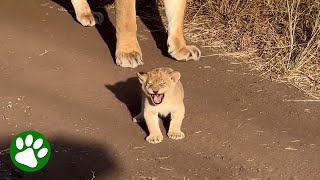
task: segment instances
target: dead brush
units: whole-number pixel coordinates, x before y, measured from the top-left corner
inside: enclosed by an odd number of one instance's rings
[[[313,97],[319,99],[320,97],[320,54],[319,50],[320,42],[320,2],[316,0],[288,0],[284,1],[272,0],[189,0],[188,5],[185,29],[186,38],[190,41],[198,43],[204,47],[229,56],[246,56],[242,59],[256,69],[262,70],[264,76],[268,76],[275,80],[282,82],[289,82]]]

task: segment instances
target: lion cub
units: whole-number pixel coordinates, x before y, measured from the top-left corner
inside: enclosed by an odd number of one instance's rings
[[[170,114],[171,118],[168,134],[167,134],[169,138],[174,139],[181,139],[185,137],[184,133],[181,130],[181,125],[184,118],[185,110],[184,101],[183,103],[184,96],[184,92],[183,87],[180,81],[181,74],[179,72],[167,67],[159,67],[161,68],[156,68],[144,73],[145,72],[136,73],[137,77],[142,85],[143,94],[142,92],[142,110],[140,114],[133,118],[133,122],[140,122],[145,120],[150,133],[148,137],[147,135],[146,141],[153,144],[162,142],[163,138],[159,125],[159,116],[166,116]]]

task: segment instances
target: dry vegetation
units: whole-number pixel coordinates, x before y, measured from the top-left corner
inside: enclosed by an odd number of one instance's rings
[[[264,76],[271,77],[271,79],[283,82],[288,82],[294,85],[316,99],[320,99],[320,53],[319,49],[320,43],[320,1],[316,0],[286,0],[282,1],[278,0],[189,0],[188,5],[186,25],[186,36],[189,41],[198,43],[205,47],[228,56],[241,56],[244,62],[250,63],[251,66],[262,71]]]

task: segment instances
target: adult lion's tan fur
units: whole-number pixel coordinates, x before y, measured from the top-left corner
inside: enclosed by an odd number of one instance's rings
[[[166,116],[170,114],[171,119],[168,134],[169,138],[174,139],[181,139],[185,137],[184,133],[181,130],[181,126],[184,116],[185,110],[184,101],[183,103],[184,96],[184,92],[183,87],[180,81],[181,74],[179,72],[167,67],[159,67],[151,70],[145,73],[137,73],[137,76],[142,86],[142,109],[140,114],[133,118],[133,122],[139,122],[145,120],[147,126],[150,133],[146,140],[150,143],[159,143],[163,140],[163,136],[160,129],[159,124],[159,116]]]
[[[116,35],[117,39],[116,50],[116,64],[123,67],[129,67],[133,68],[143,64],[142,53],[137,38],[137,30],[135,0],[115,0],[116,16]],[[168,37],[167,41],[169,54],[178,61],[199,60],[201,53],[197,47],[193,46],[187,46],[183,34],[183,28],[186,5],[186,0],[164,0],[166,15],[168,19]],[[96,24],[101,24],[104,19],[101,13],[91,11],[89,6],[87,0],[71,0],[76,14],[77,20],[84,26],[93,26]]]

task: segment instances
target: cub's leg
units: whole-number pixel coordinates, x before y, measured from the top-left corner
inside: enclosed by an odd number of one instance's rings
[[[150,143],[154,144],[162,142],[163,138],[163,136],[160,129],[159,122],[158,114],[155,112],[145,112],[144,115],[145,120],[150,134],[147,136],[146,141]]]
[[[127,67],[134,68],[138,66],[143,64],[142,53],[139,44],[138,44],[136,32],[137,32],[136,15],[135,5],[136,1],[134,0],[115,0],[116,16],[116,35],[117,39],[116,50],[116,64],[122,67]]]
[[[168,46],[168,53],[174,58],[179,61],[198,60],[200,59],[201,53],[201,52],[197,47],[193,46],[187,46],[183,35],[183,27],[185,14],[186,4],[186,0],[164,0],[165,6],[166,15],[168,19],[168,38],[167,42]]]
[[[97,24],[101,25],[100,24],[104,21],[104,18],[102,14],[98,12],[95,12],[91,11],[91,10],[87,1],[88,0],[71,0],[73,7],[75,10],[77,20],[84,26],[93,26]]]
[[[185,136],[183,132],[181,131],[181,127],[184,116],[185,110],[184,106],[180,106],[182,107],[177,111],[171,113],[171,120],[169,128],[168,134],[167,134],[169,138],[178,140],[179,139],[183,139]]]

